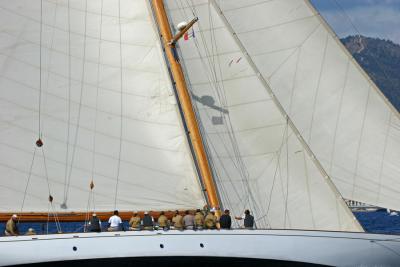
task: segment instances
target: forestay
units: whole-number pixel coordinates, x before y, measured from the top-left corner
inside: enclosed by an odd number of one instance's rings
[[[41,14],[41,0],[10,0],[0,2],[0,63],[0,211],[47,211],[49,207],[48,196],[52,194],[55,211],[86,211],[90,202],[90,209],[107,211],[116,208],[121,210],[180,209],[201,207],[205,203],[193,162],[160,46],[148,2],[144,0],[96,1],[43,1]],[[42,148],[35,147],[39,132],[44,144]],[[89,196],[90,183],[93,179],[94,202]]]
[[[179,52],[186,70],[187,78],[203,132],[203,136],[208,149],[223,207],[230,209],[233,215],[240,215],[247,208],[253,212],[259,227],[360,231],[361,227],[348,209],[340,195],[305,145],[278,102],[273,96],[265,79],[257,74],[258,69],[247,57],[246,51],[232,33],[230,26],[223,15],[217,13],[218,5],[212,1],[172,1],[166,1],[172,25],[176,25],[182,21],[188,21],[198,15],[199,21],[179,44]],[[237,20],[253,25],[251,19],[238,15]],[[226,1],[226,3],[236,3],[239,1]]]
[[[263,77],[270,84],[271,88],[297,127],[344,197],[374,205],[399,210],[400,208],[400,127],[399,113],[390,104],[371,80],[358,65],[307,0],[277,0],[251,1],[247,0],[221,1],[216,2]]]

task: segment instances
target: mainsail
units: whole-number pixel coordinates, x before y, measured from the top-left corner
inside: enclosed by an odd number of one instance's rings
[[[205,202],[163,56],[158,36],[147,1],[122,0],[118,1],[51,1],[12,0],[0,2],[0,55],[1,59],[0,82],[0,211],[49,211],[48,196],[52,195],[55,212],[84,211],[91,209],[107,211],[117,208],[121,210],[178,209],[202,207]],[[41,148],[35,146],[35,141],[39,138],[45,143]],[[94,200],[90,195],[91,180],[94,185]]]
[[[179,49],[187,74],[187,78],[197,110],[210,157],[223,206],[237,214],[248,208],[254,212],[257,224],[261,227],[284,228],[344,230],[359,231],[360,227],[327,175],[272,91],[268,81],[263,77],[240,39],[237,38],[232,26],[219,7],[241,4],[251,5],[253,1],[172,1],[166,1],[172,24],[176,25],[182,21],[187,21],[194,17],[199,17],[199,21],[195,26],[192,34],[180,42]],[[239,7],[235,22],[241,25],[249,24],[259,28],[257,19],[244,18]],[[258,19],[266,19],[260,15]]]
[[[334,34],[308,1],[279,0],[259,1],[236,1],[215,1],[235,34],[240,41],[261,75],[267,82],[279,101],[298,129],[341,193],[346,198],[400,211],[400,115],[387,100],[376,86],[353,59]]]

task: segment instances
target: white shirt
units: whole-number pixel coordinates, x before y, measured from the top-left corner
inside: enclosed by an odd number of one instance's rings
[[[114,215],[110,217],[108,222],[110,225],[110,227],[119,227],[119,226],[122,222],[121,218],[119,217],[120,216]]]

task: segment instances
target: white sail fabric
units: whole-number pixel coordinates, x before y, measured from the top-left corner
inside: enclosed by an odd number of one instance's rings
[[[360,231],[361,228],[330,181],[301,140],[273,97],[268,86],[263,78],[257,75],[257,70],[230,31],[229,25],[217,11],[213,3],[206,1],[172,1],[166,1],[171,22],[174,26],[183,21],[188,21],[197,16],[199,20],[185,38],[179,42],[179,47],[192,93],[192,97],[198,112],[199,120],[202,127],[204,140],[207,145],[223,207],[230,209],[233,215],[241,215],[245,209],[250,209],[255,217],[257,227]],[[232,4],[236,1],[225,1]],[[250,18],[243,23],[251,22]]]
[[[41,0],[9,0],[0,2],[0,211],[49,211],[48,193],[54,197],[53,203],[56,211],[85,211],[88,207],[90,181],[94,182],[94,201],[90,199],[91,209],[106,211],[116,208],[121,210],[178,209],[202,207],[205,202],[197,176],[171,84],[148,2],[144,0],[117,0],[92,1],[44,0],[41,18]],[[39,110],[43,148],[35,148],[35,142],[38,138]],[[42,39],[39,35],[42,21]],[[42,87],[40,91],[40,72]]]
[[[291,118],[344,197],[373,205],[400,210],[400,115],[388,102],[379,90],[353,59],[307,0],[264,0],[252,1],[246,0],[222,1],[216,2],[263,77],[269,84]]]

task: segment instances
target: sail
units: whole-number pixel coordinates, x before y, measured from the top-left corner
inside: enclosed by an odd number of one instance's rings
[[[0,2],[0,61],[0,211],[45,211],[52,210],[64,212],[94,209],[98,211],[121,210],[181,209],[202,207],[205,202],[162,52],[157,32],[148,2],[143,0],[97,1],[68,1],[12,0]],[[43,143],[43,147],[37,147],[35,143],[39,136]],[[49,195],[53,196],[53,208],[49,208]],[[92,181],[94,186],[91,194],[90,185]]]
[[[184,21],[188,21],[195,17],[199,18],[193,29],[189,31],[179,43],[178,52],[186,71],[187,79],[203,133],[203,137],[209,154],[223,208],[229,209],[233,215],[241,215],[245,209],[250,209],[254,216],[258,227],[339,230],[358,231],[362,230],[325,172],[273,94],[267,81],[258,73],[258,69],[239,40],[235,38],[230,24],[219,11],[219,4],[233,4],[241,1],[166,1],[172,26]],[[238,14],[237,21],[241,20],[245,24],[253,21]]]
[[[378,206],[400,210],[400,115],[387,100],[376,86],[358,65],[308,1],[299,0],[253,1],[238,1],[216,1],[230,25],[262,76],[268,83],[276,96],[312,150],[344,197]]]

